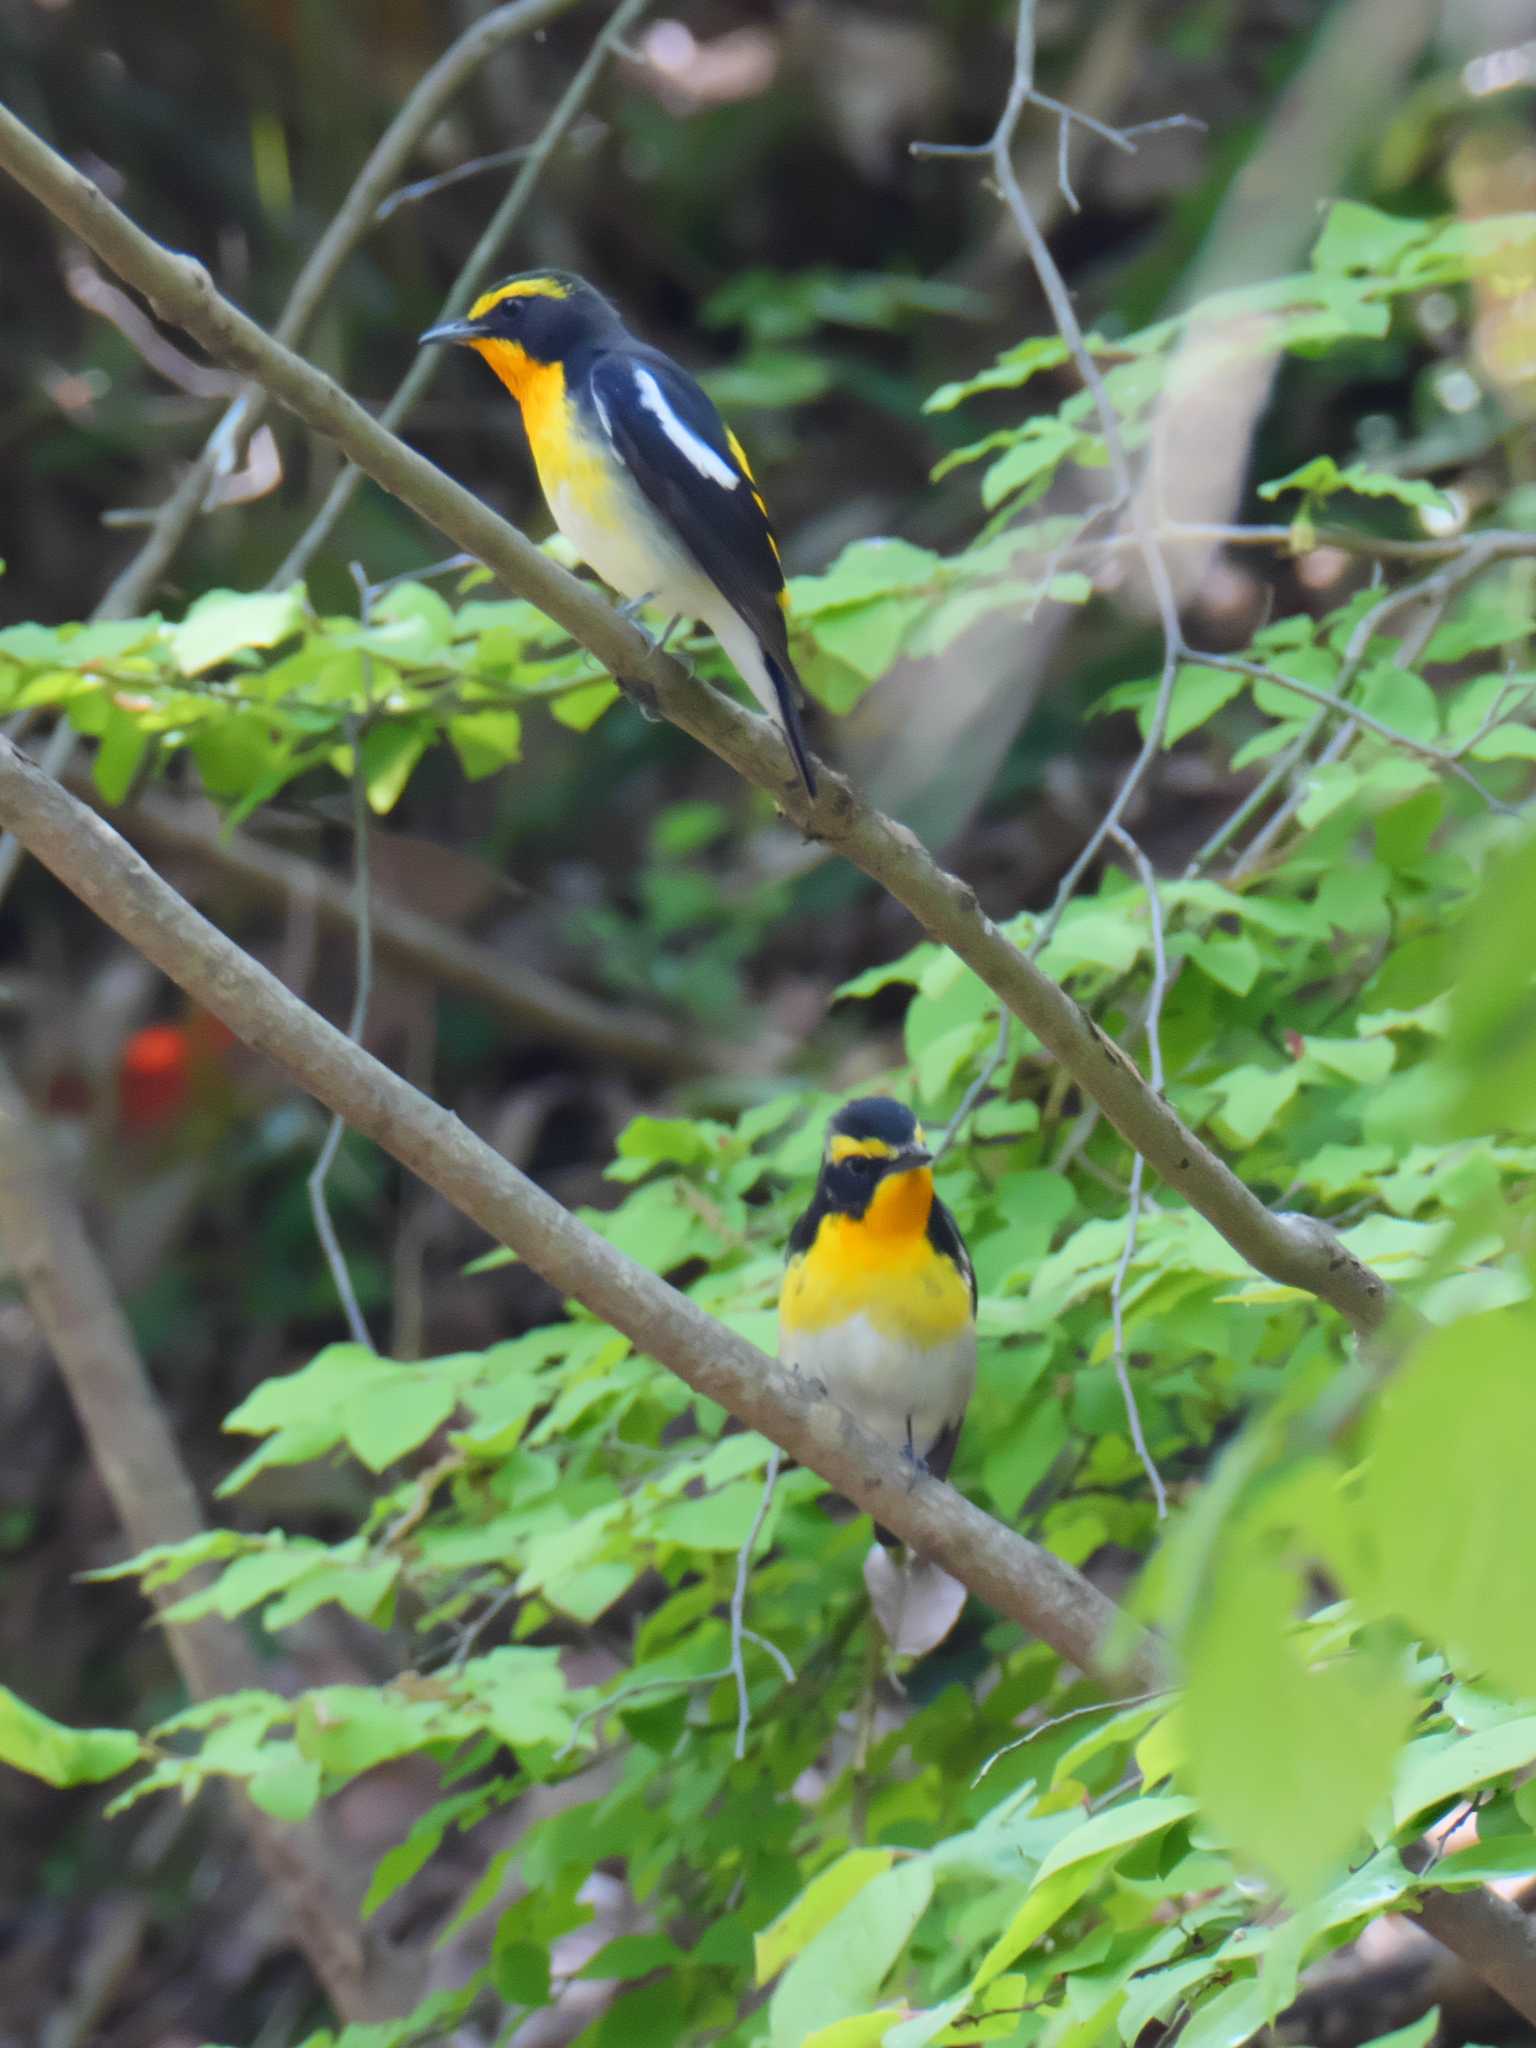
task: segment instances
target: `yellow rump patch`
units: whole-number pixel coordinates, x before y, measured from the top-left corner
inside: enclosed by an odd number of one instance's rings
[[[473,303],[469,311],[469,319],[481,319],[496,306],[511,298],[526,297],[544,297],[562,299],[569,296],[568,287],[556,279],[548,277],[533,277],[518,280],[492,288]]]

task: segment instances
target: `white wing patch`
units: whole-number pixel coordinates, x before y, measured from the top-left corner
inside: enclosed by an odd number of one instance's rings
[[[677,416],[668,403],[654,375],[645,367],[635,366],[634,373],[641,403],[659,422],[667,437],[701,475],[725,489],[734,490],[741,480],[735,469]]]

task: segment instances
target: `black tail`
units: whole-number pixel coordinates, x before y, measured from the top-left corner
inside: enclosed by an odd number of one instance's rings
[[[797,679],[788,665],[777,658],[764,646],[762,652],[777,699],[786,742],[808,797],[814,801],[817,793],[817,784],[810,760],[796,698]]]

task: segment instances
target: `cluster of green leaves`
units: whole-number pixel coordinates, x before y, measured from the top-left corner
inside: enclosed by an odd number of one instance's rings
[[[1324,1217],[1435,1326],[1381,1391],[1314,1300],[1257,1278],[1212,1227],[1165,1189],[1148,1192],[1119,1290],[1146,1439],[1176,1499],[1162,1545],[1116,1371],[1109,1308],[1127,1246],[1126,1155],[1023,1030],[939,1174],[980,1278],[981,1378],[954,1476],[971,1497],[1075,1563],[1111,1547],[1152,1557],[1137,1597],[1188,1669],[1185,1692],[1062,1722],[1093,1697],[1047,1649],[979,1611],[911,1679],[900,1716],[872,1713],[879,1657],[862,1580],[868,1525],[832,1517],[813,1474],[781,1477],[760,1535],[748,1619],[794,1668],[747,1640],[751,1732],[739,1764],[727,1608],[739,1550],[759,1509],[767,1448],[580,1311],[486,1352],[404,1364],[343,1344],[257,1391],[229,1420],[258,1441],[228,1487],[282,1464],[346,1458],[378,1477],[370,1514],[339,1542],[224,1531],[128,1565],[154,1588],[210,1574],[174,1611],[246,1616],[277,1631],[329,1601],[395,1636],[403,1672],[391,1685],[217,1701],[132,1738],[0,1710],[0,1754],[59,1783],[143,1767],[125,1797],[227,1774],[290,1818],[384,1760],[414,1753],[436,1764],[442,1795],[376,1870],[369,1905],[380,1911],[442,1845],[536,1785],[573,1781],[489,1863],[458,1919],[496,1908],[490,1960],[459,1996],[536,2009],[578,1974],[622,1987],[584,2040],[832,2048],[991,2040],[1132,2044],[1149,2023],[1185,2014],[1189,2048],[1235,2048],[1289,2003],[1304,1965],[1424,1889],[1536,1870],[1536,1685],[1522,1463],[1536,1424],[1530,1376],[1536,1087],[1530,963],[1509,939],[1536,893],[1536,851],[1421,749],[1467,750],[1501,797],[1524,797],[1535,747],[1520,714],[1532,617],[1527,564],[1505,563],[1471,581],[1421,648],[1389,621],[1359,648],[1366,598],[1267,624],[1248,652],[1271,679],[1194,666],[1179,674],[1165,739],[1246,766],[1301,747],[1318,708],[1284,680],[1335,690],[1421,751],[1366,728],[1306,777],[1291,828],[1261,863],[1232,867],[1217,847],[1155,893],[1114,867],[1052,927],[1040,959],[1125,1044],[1145,1027],[1159,937],[1173,974],[1156,1017],[1169,1101],[1267,1200]],[[133,772],[148,740],[186,745],[225,797],[259,803],[309,756],[360,769],[385,808],[420,751],[457,719],[516,719],[509,692],[571,705],[606,689],[525,605],[449,604],[411,584],[377,599],[368,622],[311,619],[298,594],[205,600],[179,628],[138,621],[110,645],[26,627],[0,638],[0,672],[30,704],[61,703]],[[813,1176],[830,1098],[806,1087],[728,1121],[639,1117],[608,1170],[622,1197],[587,1220],[769,1350],[783,1240]],[[1027,595],[1013,528],[948,559],[900,542],[864,543],[797,589],[813,674],[829,697]],[[1336,207],[1310,274],[1248,308],[1296,350],[1380,330],[1397,296],[1459,279],[1510,244],[1504,226],[1447,229]],[[947,951],[926,944],[846,985],[846,1003],[905,989],[903,1064],[886,1082],[939,1123],[953,1114],[997,1042],[996,999]],[[968,452],[994,458],[988,505],[1014,517],[1061,462],[1094,460],[1092,421],[1075,399]],[[645,1928],[578,1953],[596,1855],[620,1862]],[[1132,430],[1175,358],[1171,326],[1109,373]],[[1403,1848],[1474,1803],[1479,1843],[1415,1876]],[[1379,474],[1335,461],[1278,480],[1313,505],[1343,490],[1380,495]],[[1041,341],[938,399],[1018,386],[1054,358]],[[576,1683],[565,1647],[597,1644],[612,1676]],[[1150,718],[1154,682],[1117,689],[1107,704]],[[438,2007],[367,2041],[429,2039]],[[707,843],[711,820],[684,818],[675,853]],[[510,1642],[480,1651],[478,1623],[497,1610]],[[1252,1417],[1214,1466],[1212,1444]]]

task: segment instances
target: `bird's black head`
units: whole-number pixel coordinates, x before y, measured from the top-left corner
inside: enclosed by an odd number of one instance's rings
[[[911,1110],[887,1097],[866,1097],[847,1104],[829,1123],[817,1195],[829,1210],[864,1217],[882,1184],[893,1184],[914,1174],[923,1176],[912,1192],[919,1197],[924,1220],[931,1195],[931,1154],[922,1129]],[[899,1205],[903,1213],[911,1205],[904,1201]],[[894,1206],[883,1199],[881,1209]]]
[[[522,274],[503,280],[476,299],[466,317],[431,328],[419,338],[421,343],[452,342],[474,347],[515,389],[513,371],[567,361],[578,348],[624,332],[618,311],[588,283],[569,272],[547,271]]]

